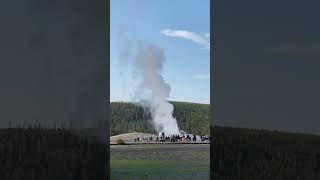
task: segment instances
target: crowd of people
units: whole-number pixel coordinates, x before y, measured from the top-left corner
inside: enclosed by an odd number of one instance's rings
[[[206,136],[189,134],[185,134],[181,135],[181,134],[165,136],[165,135],[162,131],[161,133],[160,131],[159,136],[152,135],[154,136],[138,137],[133,140],[136,142],[173,142],[171,143],[178,142],[208,142],[210,139],[210,137]]]

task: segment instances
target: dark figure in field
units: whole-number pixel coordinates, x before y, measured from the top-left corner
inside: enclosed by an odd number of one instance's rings
[[[196,136],[194,135],[193,137],[193,141],[196,141]]]
[[[161,135],[161,139],[164,139],[165,137],[165,135],[162,131]]]
[[[158,135],[156,138],[156,142],[160,141],[159,140]]]
[[[139,142],[139,137],[137,137],[137,141]]]

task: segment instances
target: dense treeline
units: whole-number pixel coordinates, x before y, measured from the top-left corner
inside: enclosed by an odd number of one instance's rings
[[[316,180],[320,179],[320,136],[278,132],[276,131],[258,130],[234,128],[213,127],[211,129],[214,140],[211,144],[212,149],[211,160],[211,165],[213,169],[214,178],[218,180],[222,179],[238,180],[236,179],[247,180],[299,180]]]
[[[106,179],[106,172],[108,153],[106,150],[106,144],[94,141],[89,141],[86,139],[76,135],[71,134],[69,130],[57,129],[47,130],[39,128],[26,129],[18,128],[0,129],[0,180],[77,180],[100,179]]]
[[[134,132],[134,131],[138,132],[155,133],[154,129],[152,125],[151,116],[150,112],[142,107],[133,103],[119,102],[111,102],[111,135],[115,135],[123,133]],[[170,102],[173,104],[174,108],[173,116],[176,118],[179,126],[184,131],[196,134],[209,135],[209,119],[210,109],[209,105],[205,104],[201,104],[181,102]]]

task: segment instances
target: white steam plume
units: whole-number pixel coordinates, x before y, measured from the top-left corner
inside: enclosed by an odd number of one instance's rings
[[[170,87],[164,80],[162,76],[163,63],[166,61],[164,51],[159,47],[152,45],[147,45],[129,35],[133,32],[131,27],[130,31],[124,26],[122,26],[118,29],[120,30],[118,35],[120,44],[119,51],[120,64],[123,69],[125,66],[132,63],[133,67],[133,73],[130,75],[131,83],[127,81],[125,83],[134,90],[134,97],[132,98],[146,109],[150,111],[152,116],[152,124],[158,132],[162,131],[166,134],[179,134],[179,129],[176,120],[172,115],[173,111],[173,105],[168,102],[167,99],[170,93]]]
[[[141,96],[141,91],[145,98],[146,104],[151,113],[154,127],[158,132],[162,131],[166,134],[180,134],[176,119],[172,115],[174,109],[172,104],[167,101],[170,91],[170,86],[164,80],[162,76],[163,63],[165,62],[165,57],[163,49],[153,45],[149,45],[140,48],[134,60],[134,67],[136,72],[142,79],[140,84],[138,87],[137,92],[139,92],[138,96]],[[141,97],[139,101],[142,101]]]

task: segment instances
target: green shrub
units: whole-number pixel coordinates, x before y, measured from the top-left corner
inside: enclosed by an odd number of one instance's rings
[[[118,139],[117,142],[118,145],[125,145],[125,144],[124,140],[120,139]]]

